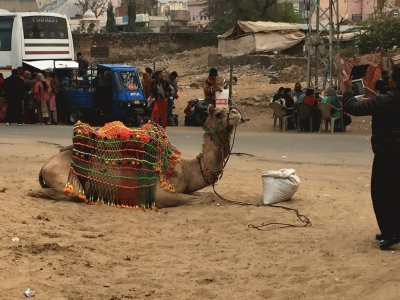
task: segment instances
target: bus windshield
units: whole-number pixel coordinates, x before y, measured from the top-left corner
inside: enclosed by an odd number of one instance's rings
[[[12,34],[13,18],[7,17],[0,17],[0,51],[11,51],[11,40]]]
[[[25,17],[22,17],[23,29],[25,39],[68,39],[68,28],[67,24],[66,19],[57,17],[47,16],[29,16]]]

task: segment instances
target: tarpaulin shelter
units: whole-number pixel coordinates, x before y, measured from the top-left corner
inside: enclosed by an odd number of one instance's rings
[[[249,21],[239,21],[229,30],[223,34],[218,36],[218,53],[224,56],[237,56],[256,53],[274,51],[281,51],[292,47],[305,39],[305,34],[301,31],[299,26],[295,24],[276,22],[267,22],[259,21],[255,22]]]
[[[390,65],[396,64],[396,59],[399,52],[385,53],[387,52],[379,52],[375,53],[361,55],[357,55],[350,58],[345,58],[338,55],[335,59],[335,64],[338,74],[339,83],[352,77],[352,79],[357,79],[362,78],[365,86],[371,89],[374,89],[375,84],[378,79],[380,79],[382,70],[390,71]]]

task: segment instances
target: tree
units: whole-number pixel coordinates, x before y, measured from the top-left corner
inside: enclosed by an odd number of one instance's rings
[[[136,19],[136,0],[129,0],[128,5],[128,20],[127,31],[132,32],[134,32],[136,28],[136,23],[135,25]]]
[[[268,21],[293,22],[300,22],[300,16],[296,14],[291,3],[282,3],[278,4],[276,0],[255,0],[251,1],[245,0],[208,0],[208,7],[205,12],[211,21],[211,25],[214,30],[218,32],[224,32],[232,26],[239,20],[252,21]]]
[[[82,11],[82,15],[89,9],[94,13],[96,18],[97,18],[105,13],[107,3],[111,0],[74,0],[77,2],[73,3]]]
[[[397,29],[400,28],[400,18],[392,15],[386,16],[381,15],[370,19],[362,24],[359,37],[358,35],[356,44],[358,45],[360,54],[370,53],[380,51],[387,51],[392,50],[400,45],[400,31]]]
[[[115,15],[114,16],[113,6],[111,2],[109,2],[107,10],[107,18],[106,27],[106,31],[111,32],[117,32],[118,30],[116,26]]]
[[[158,0],[138,0],[137,3],[137,11],[140,13],[152,15],[157,15],[158,13],[157,8],[158,4]]]

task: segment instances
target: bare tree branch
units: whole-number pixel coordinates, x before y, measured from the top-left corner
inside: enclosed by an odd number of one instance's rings
[[[90,9],[94,13],[96,18],[104,14],[107,9],[107,5],[110,0],[75,0],[75,4],[80,10],[82,15],[88,10]]]

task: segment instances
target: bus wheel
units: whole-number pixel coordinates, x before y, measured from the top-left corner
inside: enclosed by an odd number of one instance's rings
[[[68,124],[72,125],[76,123],[80,119],[82,115],[81,111],[77,108],[71,108],[68,112],[66,116],[66,118],[65,123]]]

